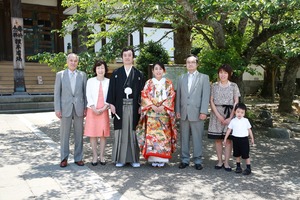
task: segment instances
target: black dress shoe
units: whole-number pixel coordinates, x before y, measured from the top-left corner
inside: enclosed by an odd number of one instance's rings
[[[92,167],[93,166],[97,166],[98,163],[97,162],[93,163],[95,162],[91,162]]]
[[[224,164],[220,165],[222,166],[217,165],[216,164],[214,168],[217,169],[222,169],[224,166]]]
[[[242,173],[242,168],[241,167],[237,167],[235,171],[235,173]]]
[[[76,161],[75,164],[79,166],[84,166],[84,162],[82,161]]]
[[[188,165],[189,167],[189,164],[181,162],[179,166],[180,169],[183,169],[187,167]]]
[[[195,164],[195,169],[198,170],[202,170],[203,168],[204,167],[200,164]]]
[[[66,159],[65,158],[62,162],[61,160],[60,167],[62,167],[63,168],[67,166],[68,164]]]
[[[106,165],[106,161],[102,162],[101,160],[100,163],[102,165]]]
[[[232,171],[232,168],[230,167],[226,167],[224,166],[225,171],[230,172]]]
[[[251,173],[251,169],[246,168],[242,173],[244,175],[250,175]]]

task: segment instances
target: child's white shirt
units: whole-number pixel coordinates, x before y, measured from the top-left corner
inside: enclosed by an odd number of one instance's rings
[[[251,129],[251,125],[248,119],[243,117],[244,118],[239,119],[236,117],[229,122],[228,128],[232,129],[232,135],[236,137],[247,137],[249,135],[248,130],[250,127]]]

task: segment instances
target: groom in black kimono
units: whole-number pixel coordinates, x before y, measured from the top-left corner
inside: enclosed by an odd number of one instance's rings
[[[139,113],[141,92],[143,89],[145,83],[143,74],[137,69],[133,66],[134,53],[133,49],[127,48],[123,48],[121,55],[124,65],[113,72],[111,76],[110,81],[107,99],[107,103],[111,103],[111,112],[121,118],[114,117],[114,128],[115,132],[114,137],[114,144],[113,148],[112,161],[116,163],[116,167],[123,167],[126,163],[130,163],[134,167],[140,167],[139,158],[139,149],[137,141],[135,132],[138,121],[140,116]],[[131,90],[131,94],[127,92]],[[127,93],[125,93],[125,87]]]

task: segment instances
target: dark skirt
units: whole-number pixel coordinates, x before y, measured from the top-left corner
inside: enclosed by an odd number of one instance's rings
[[[223,140],[225,136],[226,133],[222,132],[224,133],[208,133],[208,138],[211,139],[218,139]],[[231,136],[232,132],[228,137],[227,139],[232,140],[232,134]]]

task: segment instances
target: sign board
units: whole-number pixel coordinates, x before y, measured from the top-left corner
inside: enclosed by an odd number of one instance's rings
[[[23,22],[23,18],[12,17],[11,19],[12,29],[12,34],[13,52],[13,61],[14,69],[24,69],[25,64],[24,51],[24,41]]]

